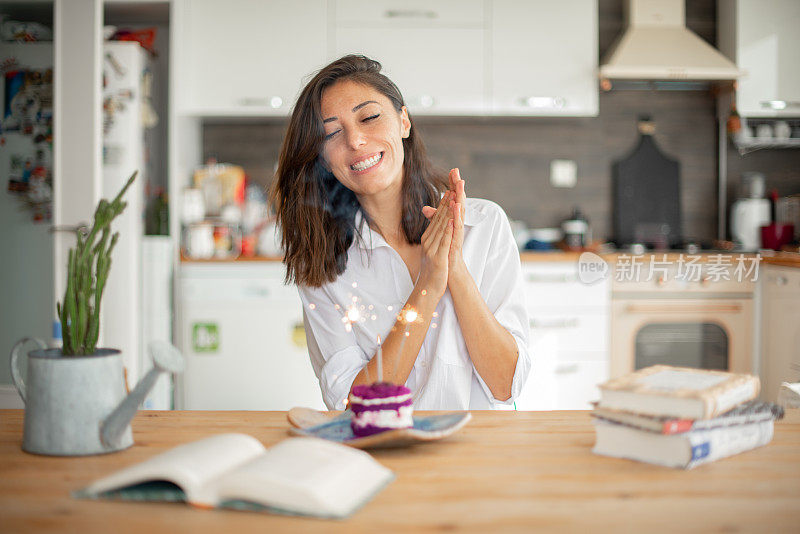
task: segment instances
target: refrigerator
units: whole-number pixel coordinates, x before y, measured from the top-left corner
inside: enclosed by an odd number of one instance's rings
[[[52,42],[0,42],[0,167],[0,226],[3,230],[0,234],[0,294],[2,301],[0,309],[0,373],[0,408],[23,408],[23,403],[12,383],[8,357],[11,348],[21,337],[35,337],[47,342],[51,339],[53,322],[56,315],[53,281],[53,249],[50,228],[52,169],[52,95],[53,49]]]
[[[147,144],[154,118],[148,103],[147,81],[152,79],[152,67],[148,53],[136,42],[108,41],[103,46],[103,197],[110,200],[116,196],[134,171],[138,171],[137,178],[125,194],[126,210],[113,222],[112,229],[121,233],[112,255],[112,265],[103,298],[101,326],[104,345],[122,350],[126,369],[127,381],[130,388],[153,366],[147,345],[154,340],[171,341],[171,300],[170,296],[172,255],[169,237],[145,236],[144,217],[146,199],[145,186],[150,178],[148,171]],[[162,373],[143,406],[147,409],[169,409],[173,407],[171,378]]]

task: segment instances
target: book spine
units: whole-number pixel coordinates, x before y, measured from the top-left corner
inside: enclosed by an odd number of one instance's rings
[[[764,445],[770,442],[772,438],[774,425],[772,420],[757,423],[720,428],[704,431],[696,431],[688,434],[692,457],[685,468],[690,469],[696,466],[713,461]]]
[[[716,428],[761,422],[768,420],[774,420],[775,418],[771,413],[765,412],[760,413],[744,414],[715,419],[703,420],[694,421],[691,430],[710,430]]]
[[[672,419],[663,422],[661,433],[667,435],[682,433],[692,430],[695,421],[690,419]]]

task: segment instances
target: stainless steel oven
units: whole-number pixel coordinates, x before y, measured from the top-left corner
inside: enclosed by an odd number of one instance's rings
[[[674,259],[664,262],[655,274],[644,259],[639,276],[620,276],[616,272],[612,284],[611,352],[611,376],[615,377],[654,364],[665,364],[701,368],[729,370],[735,372],[754,372],[753,351],[753,327],[754,323],[753,300],[757,270],[746,274],[734,264],[723,266],[705,261],[696,263],[691,271]]]

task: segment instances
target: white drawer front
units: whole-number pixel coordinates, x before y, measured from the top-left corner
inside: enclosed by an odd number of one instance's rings
[[[529,264],[523,266],[523,275],[525,282],[527,306],[532,313],[538,310],[549,312],[556,310],[601,310],[607,308],[610,301],[610,284],[607,279],[591,284],[585,284],[578,279],[576,265],[566,264],[556,266]]]
[[[369,2],[358,0],[338,0],[336,4],[336,26],[348,26],[368,24],[395,27],[454,27],[481,26],[484,22],[484,8],[482,0],[384,0]]]
[[[558,354],[568,353],[595,352],[607,353],[609,343],[610,319],[606,313],[600,314],[577,313],[563,314],[535,314],[531,313],[529,318],[530,324],[530,343],[532,348],[545,339],[552,339]]]
[[[588,410],[592,408],[591,402],[599,399],[599,390],[597,386],[609,378],[608,364],[603,361],[555,361],[544,358],[534,358],[531,374],[521,394],[516,401],[517,410]]]

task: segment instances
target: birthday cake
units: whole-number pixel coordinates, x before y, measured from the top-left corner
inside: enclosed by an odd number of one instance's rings
[[[413,426],[413,401],[410,389],[402,385],[381,382],[368,385],[359,385],[353,388],[349,402],[349,407],[352,412],[351,427],[355,437],[363,437],[371,435],[387,430],[402,428],[408,428]]]

